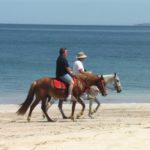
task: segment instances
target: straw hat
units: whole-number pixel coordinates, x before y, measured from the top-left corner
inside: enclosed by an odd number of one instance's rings
[[[79,52],[76,57],[77,59],[82,58],[86,58],[87,56],[83,53],[85,52]]]

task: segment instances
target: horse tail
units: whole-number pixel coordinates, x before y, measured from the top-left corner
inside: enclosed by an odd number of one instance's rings
[[[21,106],[17,112],[18,115],[24,115],[28,109],[34,98],[34,95],[36,82],[34,82],[32,83],[30,88],[26,99],[21,105]]]

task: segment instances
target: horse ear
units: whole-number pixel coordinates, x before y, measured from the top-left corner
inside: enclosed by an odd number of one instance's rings
[[[103,75],[101,75],[100,78],[103,79],[104,79]]]
[[[103,79],[104,78],[103,75],[98,75],[98,77]]]
[[[101,78],[101,75],[96,75],[100,78]]]
[[[98,77],[104,79],[103,75],[98,75]]]
[[[114,76],[115,78],[117,74],[115,73],[117,72],[114,72]]]

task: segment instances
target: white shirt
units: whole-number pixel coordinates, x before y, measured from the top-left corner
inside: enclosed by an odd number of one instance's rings
[[[73,68],[73,72],[75,75],[79,73],[79,69],[80,70],[84,71],[84,67],[82,62],[80,60],[76,60],[74,63]]]

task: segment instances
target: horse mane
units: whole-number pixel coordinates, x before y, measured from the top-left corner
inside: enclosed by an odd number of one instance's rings
[[[84,74],[80,74],[76,75],[76,78],[79,79],[83,80],[87,83],[93,81],[94,81],[99,78],[97,77],[99,76],[97,76],[93,74],[87,73],[82,73]]]
[[[107,75],[103,75],[105,83],[107,83],[112,82],[114,78],[114,74],[105,74]]]

